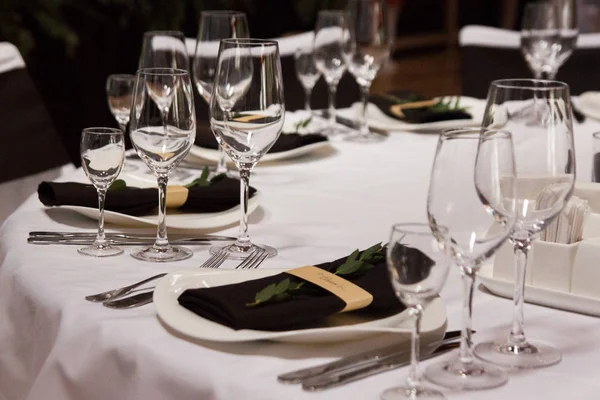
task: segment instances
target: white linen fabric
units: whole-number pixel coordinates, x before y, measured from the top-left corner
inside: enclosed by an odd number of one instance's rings
[[[7,42],[0,42],[0,74],[14,69],[25,68],[25,63],[19,51],[16,46],[11,43]]]
[[[94,230],[96,222],[60,209],[45,210],[34,195],[0,227],[0,400],[31,400],[178,399],[183,400],[278,399],[376,399],[384,389],[402,383],[407,369],[392,371],[320,393],[304,393],[299,386],[279,384],[276,375],[377,346],[378,336],[363,341],[323,345],[304,345],[269,342],[233,343],[227,344],[187,340],[166,329],[158,319],[153,305],[125,311],[111,309],[85,301],[83,296],[134,282],[159,272],[197,268],[208,256],[207,247],[194,247],[194,258],[176,263],[155,264],[138,261],[126,255],[105,259],[83,258],[70,246],[35,246],[26,244],[28,230]],[[250,182],[263,192],[262,206],[251,216],[250,234],[256,243],[267,243],[277,248],[280,256],[266,261],[261,268],[286,268],[334,259],[388,238],[391,225],[399,221],[426,221],[426,196],[437,136],[394,131],[384,142],[371,144],[336,141],[334,154],[318,154],[298,160],[258,166]],[[600,384],[597,378],[600,362],[600,319],[528,304],[525,308],[527,332],[531,337],[551,343],[563,351],[564,359],[559,365],[534,371],[511,372],[508,384],[500,388],[481,392],[446,392],[448,399],[522,399],[527,398],[564,399],[598,399]],[[478,292],[475,299],[474,324],[476,342],[505,335],[509,327],[513,302]],[[600,124],[590,120],[575,127],[578,180],[589,180],[591,168],[591,133],[600,129]],[[441,295],[447,306],[449,330],[461,327],[462,287],[458,270],[454,267]],[[78,172],[60,178],[68,181],[83,174]],[[230,227],[221,233],[235,235],[238,227]],[[234,268],[235,262],[228,262],[220,268]],[[439,362],[441,357],[424,363]]]

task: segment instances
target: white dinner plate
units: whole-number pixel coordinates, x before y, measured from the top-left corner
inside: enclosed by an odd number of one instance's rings
[[[293,149],[288,151],[269,153],[266,154],[260,159],[259,163],[277,161],[291,159],[307,155],[320,149],[331,148],[331,145],[329,141],[322,141]],[[186,160],[188,160],[192,162],[197,161],[201,163],[201,160],[206,160],[218,162],[220,156],[218,150],[205,148],[193,145]],[[227,158],[227,162],[231,162],[229,158]]]
[[[344,313],[328,318],[327,327],[277,332],[242,329],[236,330],[203,318],[179,305],[178,298],[183,291],[190,288],[211,287],[241,282],[277,274],[285,271],[274,269],[259,270],[211,271],[193,270],[170,273],[159,281],[154,291],[153,299],[159,316],[163,322],[174,330],[191,338],[222,342],[241,342],[259,340],[269,340],[306,343],[317,342],[329,342],[362,338],[377,333],[410,333],[413,323],[407,311],[382,319],[367,321],[358,321],[356,316]],[[421,327],[422,333],[442,331],[446,328],[446,312],[442,299],[436,298],[425,310]]]
[[[481,125],[485,109],[485,100],[478,99],[470,97],[460,96],[460,105],[468,107],[466,111],[473,116],[471,119],[450,120],[416,124],[404,122],[390,117],[383,113],[375,104],[368,103],[367,112],[368,123],[371,127],[387,131],[405,131],[439,133],[440,130],[464,127],[479,126]],[[358,103],[354,103],[350,108],[338,110],[340,116],[357,121],[360,112],[362,112],[362,104]]]
[[[600,92],[586,92],[581,94],[578,98],[574,100],[576,106],[579,111],[586,116],[600,121]]]
[[[237,223],[239,220],[239,206],[220,212],[212,213],[185,213],[170,209],[167,210],[166,224],[168,228],[181,229],[213,229]],[[151,225],[156,227],[158,215],[142,216],[133,216],[105,210],[105,222],[121,226],[134,227],[141,227]],[[98,220],[98,209],[78,206],[58,206],[54,208],[72,210],[87,217]],[[258,207],[260,200],[260,194],[258,190],[253,197],[249,199],[248,212],[251,213]]]
[[[526,285],[525,290],[525,301],[534,304],[595,316],[600,316],[600,300],[581,296],[553,291],[532,286]],[[513,295],[514,286],[513,282],[498,279],[493,277],[493,263],[482,266],[478,274],[480,281],[487,290],[493,294],[503,297],[512,299]]]

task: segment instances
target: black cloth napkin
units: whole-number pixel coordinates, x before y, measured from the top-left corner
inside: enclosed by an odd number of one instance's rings
[[[473,118],[470,113],[460,110],[451,110],[445,111],[435,110],[430,107],[426,107],[403,109],[404,118],[400,118],[391,112],[389,108],[398,103],[392,99],[382,94],[374,94],[369,97],[369,102],[377,106],[383,113],[392,118],[406,122],[416,124],[443,121],[448,120],[469,119]],[[429,99],[416,93],[404,91],[397,91],[386,93],[400,99],[412,102],[427,100]]]
[[[342,310],[346,304],[340,299],[321,288],[316,288],[309,293],[280,302],[271,302],[249,308],[245,304],[253,302],[256,294],[270,284],[279,282],[292,275],[283,273],[277,275],[236,284],[198,289],[189,289],[182,293],[178,300],[183,307],[207,319],[235,329],[251,329],[273,331],[310,328],[321,326],[326,318]],[[372,264],[376,267],[360,276],[343,276],[373,295],[373,301],[368,307],[350,312],[364,316],[382,318],[396,314],[404,310],[405,306],[399,301],[392,288],[385,260]],[[347,259],[345,257],[334,261],[315,265],[332,272]]]
[[[325,136],[316,133],[310,134],[282,133],[268,152],[269,153],[274,153],[288,151],[315,143],[326,141],[329,140]],[[200,147],[211,149],[218,149],[218,144],[210,128],[205,126],[198,126],[195,140],[195,144]]]
[[[185,204],[177,209],[188,212],[207,213],[224,211],[239,205],[239,199],[240,183],[238,179],[224,178],[206,186],[194,186],[189,188],[188,197]],[[59,183],[55,182],[42,182],[38,187],[38,195],[41,202],[46,206],[56,206],[65,205],[91,207],[98,207],[98,198],[96,189],[92,185],[72,182]],[[105,209],[108,210],[134,216],[153,214],[158,205],[158,188],[140,188],[127,186],[113,190],[109,190],[106,197]],[[250,187],[250,196],[254,195],[256,189]]]

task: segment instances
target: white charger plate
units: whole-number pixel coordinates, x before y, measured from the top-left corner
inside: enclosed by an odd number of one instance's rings
[[[219,228],[239,222],[239,205],[230,209],[221,212],[213,213],[185,213],[170,209],[167,210],[166,224],[168,228],[181,229],[193,229],[195,230]],[[105,222],[121,226],[134,227],[157,226],[158,215],[144,216],[132,216],[120,213],[105,210]],[[58,206],[53,208],[71,210],[94,220],[98,220],[98,209],[78,206]],[[257,208],[260,203],[261,194],[258,190],[253,197],[249,199],[248,212],[251,213]]]
[[[416,124],[404,122],[390,117],[383,113],[378,107],[370,102],[367,107],[367,117],[369,126],[386,131],[409,131],[426,133],[428,132],[437,134],[440,130],[465,127],[480,126],[482,122],[486,104],[485,100],[478,99],[470,97],[461,96],[459,105],[468,107],[467,112],[472,115],[471,119],[450,120]],[[355,103],[349,108],[338,110],[339,115],[352,120],[357,120],[360,112],[362,112],[362,104]],[[453,101],[456,97],[452,97]]]
[[[532,286],[526,285],[525,290],[525,301],[534,304],[595,316],[600,316],[600,300],[576,295],[553,291]],[[501,280],[493,277],[493,264],[487,264],[482,266],[478,274],[479,280],[488,291],[495,295],[511,299],[513,298],[514,283],[509,281]]]
[[[577,99],[573,99],[578,110],[583,114],[588,117],[598,120],[600,120],[600,92],[586,92],[579,95]]]
[[[259,163],[277,161],[291,159],[303,156],[311,153],[320,149],[331,148],[331,145],[329,141],[322,141],[293,149],[288,151],[269,153],[265,154],[260,160]],[[217,162],[219,161],[220,154],[218,150],[205,148],[193,145],[186,160],[194,162],[194,158],[201,162],[201,160],[207,160]],[[227,162],[232,162],[227,156]]]
[[[356,316],[343,313],[329,318],[327,327],[279,332],[252,330],[236,330],[203,318],[179,305],[178,298],[185,289],[226,285],[278,274],[284,271],[275,269],[259,270],[211,271],[193,270],[170,273],[159,281],[155,288],[153,298],[158,315],[164,323],[174,330],[190,338],[222,342],[240,342],[260,340],[268,340],[304,343],[318,343],[357,339],[379,333],[411,333],[413,323],[407,311],[387,318],[358,322]],[[424,313],[421,328],[422,333],[437,332],[443,333],[446,326],[446,310],[441,298],[436,298],[426,309]]]

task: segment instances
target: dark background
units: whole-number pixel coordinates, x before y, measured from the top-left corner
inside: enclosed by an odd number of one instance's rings
[[[111,73],[135,73],[143,32],[148,30],[174,29],[183,31],[187,37],[196,37],[200,10],[217,9],[233,9],[246,12],[252,37],[271,38],[312,30],[319,9],[345,7],[345,0],[2,0],[0,7],[0,41],[7,40],[16,45],[24,56],[28,69],[73,162],[79,164],[78,137],[85,126],[117,126],[107,107],[105,95],[105,79]],[[445,0],[405,0],[397,24],[397,32],[400,36],[439,30],[444,27],[445,13]],[[460,25],[473,24],[499,26],[503,0],[460,0]],[[356,99],[340,99],[340,106],[346,106]],[[396,52],[395,57],[403,57],[404,53]]]

